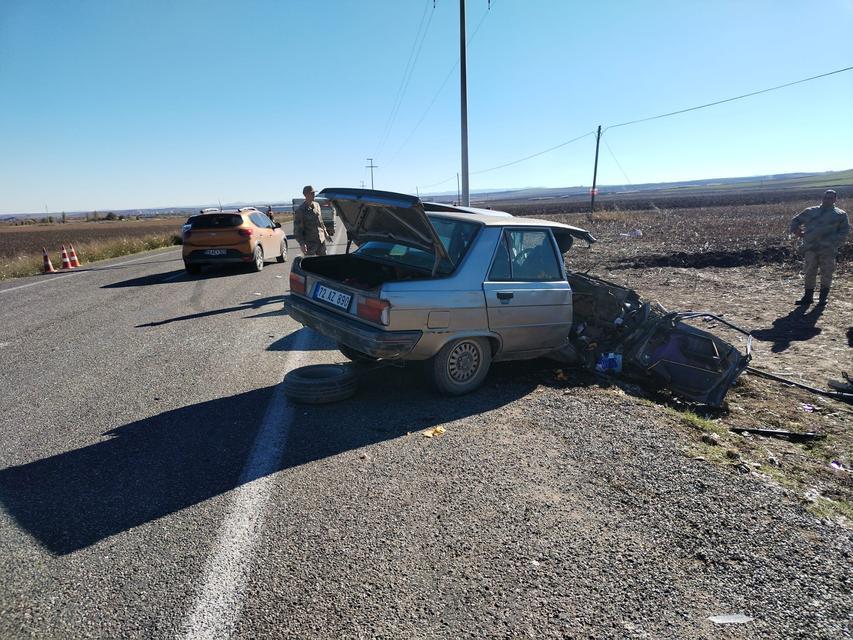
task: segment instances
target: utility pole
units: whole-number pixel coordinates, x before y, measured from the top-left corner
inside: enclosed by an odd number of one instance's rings
[[[596,145],[593,180],[591,192],[591,204],[590,213],[594,213],[594,205],[597,188],[596,189],[597,179],[597,169],[599,153],[599,147],[601,135],[601,124],[597,127]]]
[[[462,188],[461,206],[470,206],[469,185],[468,140],[467,105],[467,78],[466,43],[465,0],[460,0],[460,85],[461,107],[461,154]]]
[[[468,205],[464,205],[461,201],[460,194],[460,175],[457,171],[457,197],[456,204],[459,206],[466,206]]]
[[[365,167],[370,169],[371,177],[371,189],[374,189],[374,177],[373,170],[374,168],[378,168],[378,165],[374,165],[373,163],[373,159],[371,158],[367,158],[369,164]]]
[[[362,181],[364,180],[360,181],[361,187],[361,189],[364,189],[365,185],[364,181]]]
[[[417,185],[416,187],[416,194],[419,200],[420,197],[419,194],[419,189]]]

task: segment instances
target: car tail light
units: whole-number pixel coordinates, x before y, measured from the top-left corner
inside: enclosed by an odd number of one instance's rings
[[[391,305],[389,301],[381,299],[369,298],[359,298],[357,306],[357,315],[362,318],[369,321],[385,325],[389,324],[390,311]]]
[[[238,230],[238,234],[245,237],[251,237],[253,234],[253,229],[251,228],[242,228]]]
[[[306,287],[306,276],[298,274],[291,271],[289,278],[290,288],[291,293],[296,293],[300,294],[305,295]]]

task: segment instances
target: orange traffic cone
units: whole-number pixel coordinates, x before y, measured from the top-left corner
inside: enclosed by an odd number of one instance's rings
[[[47,274],[48,273],[56,273],[57,271],[53,266],[47,253],[46,248],[43,247],[43,273]]]
[[[62,265],[61,266],[62,269],[70,269],[75,268],[71,265],[68,253],[64,245],[62,245],[61,248]]]
[[[70,264],[71,268],[81,267],[81,265],[75,250],[72,243],[70,246]]]

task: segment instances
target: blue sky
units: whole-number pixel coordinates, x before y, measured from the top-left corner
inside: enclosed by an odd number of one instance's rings
[[[370,186],[367,157],[375,159],[375,188],[406,192],[455,190],[459,159],[458,0],[406,0],[282,0],[278,1],[122,0],[1,0],[0,5],[0,212],[98,210],[234,202],[283,202],[300,195],[301,186]],[[591,183],[594,143],[592,136],[530,160],[494,171],[488,169],[538,152],[595,129],[742,94],[852,65],[853,0],[647,1],[491,0],[467,0],[471,189],[569,186]],[[852,168],[853,159],[853,71],[716,107],[606,132],[601,150],[599,184],[646,182]],[[407,84],[403,74],[422,41]]]

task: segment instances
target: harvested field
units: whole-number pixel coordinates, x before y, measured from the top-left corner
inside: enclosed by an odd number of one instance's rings
[[[43,224],[23,226],[0,226],[0,280],[38,274],[42,268],[42,247],[46,248],[55,268],[60,265],[60,246],[73,244],[80,260],[84,263],[166,246],[177,243],[180,238],[180,227],[185,218],[176,218],[86,222],[71,222],[63,224]]]
[[[588,250],[579,242],[569,255],[569,267],[636,289],[644,299],[656,300],[669,310],[710,311],[753,333],[753,366],[813,386],[827,389],[827,378],[841,379],[841,371],[853,371],[853,237],[849,237],[839,257],[830,303],[824,307],[797,308],[792,304],[802,293],[802,262],[788,237],[787,226],[792,216],[815,200],[786,203],[670,210],[603,211],[593,214],[563,214],[540,216],[589,229],[600,241]],[[853,432],[853,406],[746,373],[729,392],[725,410],[713,412],[690,406],[659,394],[653,400],[669,405],[674,424],[690,433],[696,445],[689,454],[762,477],[765,481],[782,485],[818,515],[849,525],[853,522]],[[729,431],[734,426],[823,433],[827,438],[804,444],[755,436],[742,436]],[[699,323],[700,327],[716,332],[744,350],[745,338],[713,323]],[[648,393],[631,385],[620,385],[611,391],[637,396],[637,402],[647,402]],[[569,384],[595,384],[595,379],[575,380]],[[626,235],[639,228],[641,238]]]

